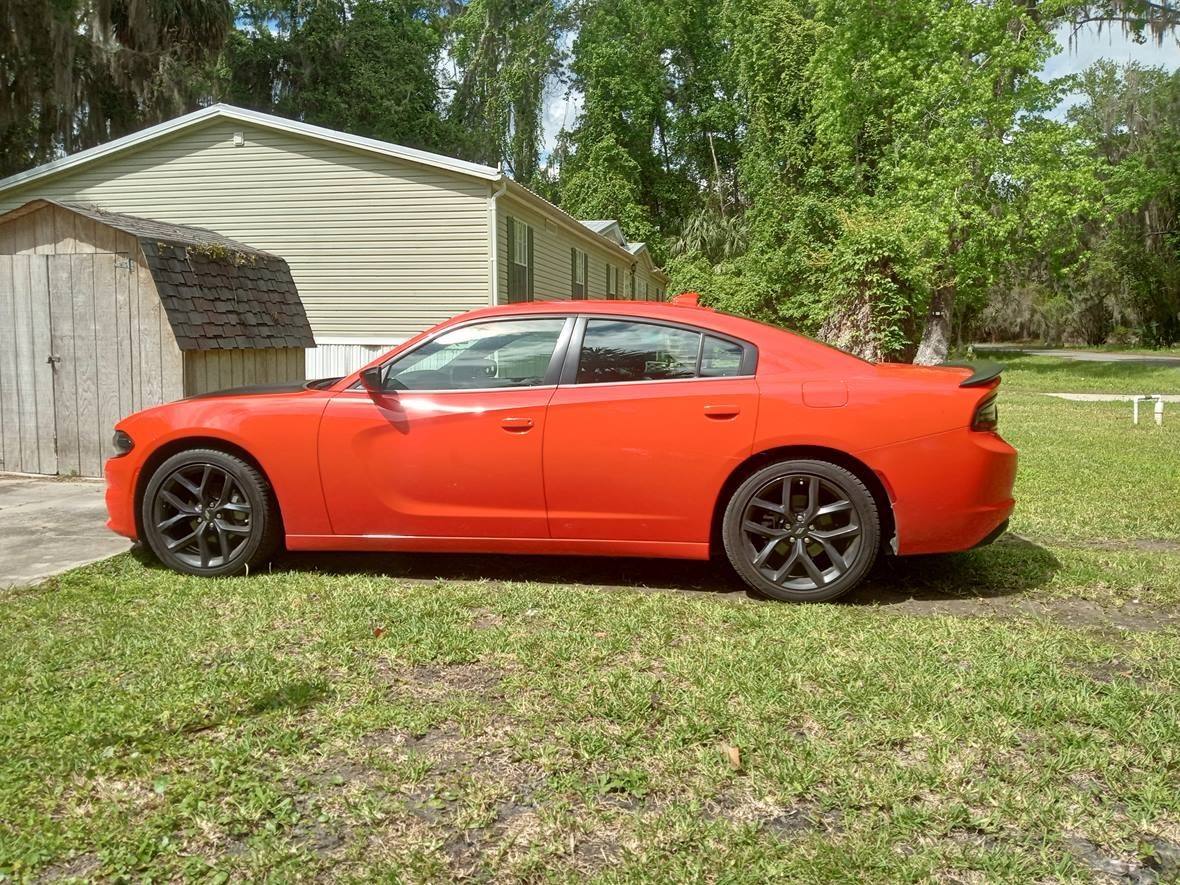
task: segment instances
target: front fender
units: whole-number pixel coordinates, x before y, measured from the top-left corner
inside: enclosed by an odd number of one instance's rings
[[[255,462],[271,484],[287,533],[298,534],[330,533],[318,465],[318,427],[329,396],[312,392],[285,395],[194,399],[158,407],[130,416],[116,426],[130,435],[135,445],[130,453],[107,461],[108,501],[112,529],[130,537],[136,537],[134,521],[137,494],[156,465],[179,450],[206,446],[236,452]]]

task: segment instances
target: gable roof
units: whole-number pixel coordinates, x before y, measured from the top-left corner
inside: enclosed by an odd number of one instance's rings
[[[228,119],[301,136],[489,182],[503,185],[516,196],[544,208],[577,233],[590,231],[612,248],[623,249],[633,254],[618,223],[614,220],[582,222],[524,185],[509,178],[500,169],[438,154],[314,125],[274,115],[220,103],[209,106],[13,175],[0,180],[0,193],[91,163],[151,141],[220,119]],[[651,266],[654,272],[664,278],[663,272]]]
[[[37,199],[0,216],[0,226],[37,209],[54,206],[118,230],[136,238],[181,351],[225,349],[306,348],[315,346],[313,334],[289,267],[283,259],[202,228],[167,223],[55,200]]]
[[[491,181],[498,181],[502,173],[495,168],[404,146],[330,129],[226,104],[215,104],[44,164],[0,180],[1,191],[70,169],[168,135],[217,119],[227,119],[295,133],[314,139],[383,155],[397,159]]]

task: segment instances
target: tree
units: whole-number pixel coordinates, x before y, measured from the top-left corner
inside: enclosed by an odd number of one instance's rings
[[[504,165],[519,182],[534,183],[540,171],[543,101],[546,87],[560,68],[559,37],[569,22],[566,8],[560,0],[468,0],[449,21],[450,53],[456,71],[446,84],[452,95],[446,116],[459,134],[463,154],[477,161],[496,166]]]
[[[26,0],[5,3],[0,39],[0,177],[67,153],[81,150],[192,109],[208,91],[209,66],[232,27],[229,0],[173,0],[167,3],[146,3],[133,0]]]
[[[441,120],[436,72],[442,44],[440,31],[427,6],[416,0],[246,0],[237,6],[237,27],[227,44],[224,61],[222,95],[230,102],[361,135],[427,149],[447,151],[454,141]]]

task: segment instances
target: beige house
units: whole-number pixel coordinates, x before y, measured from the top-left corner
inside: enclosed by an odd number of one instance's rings
[[[445,318],[476,307],[513,301],[582,298],[665,298],[667,279],[641,243],[631,243],[613,221],[580,221],[493,168],[226,105],[215,105],[10,177],[0,181],[0,213],[42,197],[173,223],[208,228],[253,248],[285,259],[298,287],[317,343],[307,356],[308,377],[338,374]]]

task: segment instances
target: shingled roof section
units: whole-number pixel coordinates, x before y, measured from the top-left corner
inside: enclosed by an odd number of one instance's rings
[[[312,331],[288,265],[282,258],[255,249],[208,230],[104,211],[62,202],[60,206],[137,237],[181,351],[256,348],[307,348],[315,346]]]

